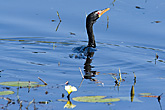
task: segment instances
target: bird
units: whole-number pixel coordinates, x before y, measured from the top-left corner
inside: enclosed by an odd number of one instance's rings
[[[93,29],[93,25],[97,20],[99,18],[106,12],[111,9],[109,8],[108,8],[101,10],[97,10],[90,13],[86,18],[86,26],[88,37],[88,46],[86,47],[91,47],[96,48],[95,37],[94,36]]]

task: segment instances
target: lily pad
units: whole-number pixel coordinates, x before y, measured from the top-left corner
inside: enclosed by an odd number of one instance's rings
[[[57,99],[57,101],[62,102],[67,102],[69,100],[63,99]]]
[[[0,95],[7,95],[14,94],[14,92],[12,91],[2,91],[1,90]]]
[[[147,96],[152,94],[150,93],[139,93],[139,95],[143,96]]]
[[[42,87],[47,85],[42,85],[37,83],[39,82],[34,82],[20,81],[14,81],[12,82],[1,82],[0,85],[10,86],[21,87]]]
[[[79,97],[71,98],[75,101],[82,102],[116,102],[121,100],[118,98],[104,98],[107,96],[81,96],[83,97]]]

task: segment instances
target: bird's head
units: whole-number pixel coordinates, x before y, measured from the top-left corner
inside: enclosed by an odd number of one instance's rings
[[[95,23],[98,18],[102,16],[105,12],[106,12],[111,8],[105,8],[107,9],[99,10],[95,11],[91,13],[87,16],[87,21],[92,23],[93,25]]]
[[[100,17],[106,12],[111,9],[109,8],[107,8],[103,10],[98,10],[91,13],[87,16],[86,21],[86,27],[89,41],[88,42],[88,47],[92,47],[95,48],[96,47],[95,40],[93,32],[93,25],[99,17]]]

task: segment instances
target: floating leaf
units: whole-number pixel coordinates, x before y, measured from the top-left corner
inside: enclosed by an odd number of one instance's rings
[[[113,102],[120,101],[120,99],[118,98],[104,98],[107,96],[81,96],[83,97],[79,97],[71,98],[75,101],[82,102]]]
[[[2,91],[1,90],[0,95],[7,95],[14,94],[14,92],[12,91]]]
[[[69,100],[63,99],[57,99],[57,101],[62,102],[67,102]]]
[[[47,85],[42,85],[37,83],[39,82],[34,82],[20,81],[14,81],[12,82],[1,82],[0,85],[10,86],[23,87],[42,87]]]
[[[151,95],[151,93],[139,93],[139,95],[144,96]]]
[[[151,93],[139,93],[140,97],[156,97],[157,98],[159,96],[151,95]]]

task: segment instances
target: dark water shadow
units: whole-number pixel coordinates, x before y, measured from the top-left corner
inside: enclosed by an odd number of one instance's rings
[[[71,50],[75,53],[74,54],[70,54],[69,57],[72,58],[81,59],[85,59],[89,57],[91,57],[89,58],[93,57],[92,53],[93,53],[98,50],[95,48],[83,46],[79,46],[81,47],[76,47]]]

